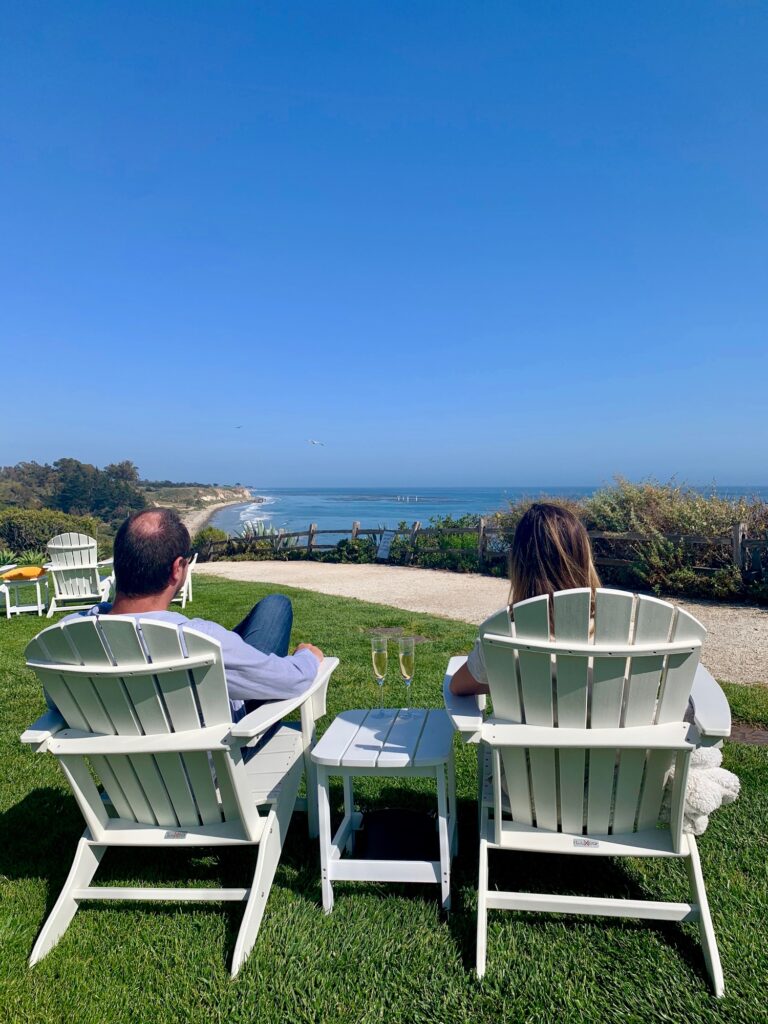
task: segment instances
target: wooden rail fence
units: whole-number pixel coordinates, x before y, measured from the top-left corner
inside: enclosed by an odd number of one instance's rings
[[[476,527],[425,527],[417,520],[410,526],[390,530],[383,527],[363,528],[358,520],[353,523],[351,529],[318,529],[316,522],[311,524],[307,530],[286,532],[281,529],[275,533],[248,538],[248,544],[262,543],[276,553],[289,548],[289,541],[305,539],[305,543],[290,545],[294,550],[305,550],[308,554],[335,550],[340,539],[348,538],[353,541],[366,537],[373,538],[379,547],[384,534],[398,538],[406,537],[408,542],[404,560],[407,565],[418,555],[468,549],[449,549],[429,541],[448,536],[471,535],[476,538],[475,550],[480,568],[489,560],[489,546],[502,529],[482,516]],[[748,538],[745,523],[733,524],[730,534],[716,537],[680,534],[663,534],[665,539],[685,547],[720,548],[728,551],[730,562],[738,567],[748,581],[768,580],[768,538]],[[627,542],[651,542],[655,538],[636,532],[620,532],[588,531],[593,547],[598,542],[595,558],[596,565],[618,567],[632,565],[633,559],[608,556],[599,550],[605,545]],[[232,541],[220,541],[209,546],[211,554],[222,550]],[[718,570],[711,566],[695,566],[696,571],[709,574]],[[324,543],[323,538],[334,537],[333,543]]]

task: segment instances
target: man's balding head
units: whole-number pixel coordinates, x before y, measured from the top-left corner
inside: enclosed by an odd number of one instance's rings
[[[188,557],[190,545],[189,533],[176,512],[170,509],[159,508],[142,511],[131,515],[119,528],[114,545],[114,566],[117,592],[127,597],[138,598],[161,593],[168,586],[174,562],[180,557]]]

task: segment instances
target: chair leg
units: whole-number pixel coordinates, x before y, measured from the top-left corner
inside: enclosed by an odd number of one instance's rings
[[[319,820],[322,901],[325,914],[332,912],[334,900],[330,872],[331,829],[329,795],[328,790],[328,776],[325,768],[321,766],[317,772],[317,797]]]
[[[436,771],[438,814],[438,824],[441,872],[441,890],[442,910],[447,912],[450,908],[451,901],[450,888],[451,847],[451,837],[449,829],[449,814],[446,787],[446,772],[441,764]]]
[[[476,971],[478,978],[483,978],[486,967],[487,937],[487,903],[488,881],[488,845],[486,835],[488,824],[488,813],[487,808],[483,808],[481,816],[480,844],[479,853],[479,868],[477,924],[476,963]]]
[[[260,841],[256,867],[234,951],[230,976],[235,977],[247,958],[256,940],[280,857],[295,803],[298,780],[292,786],[286,778],[283,789],[276,803],[268,813],[262,837]]]
[[[306,787],[308,837],[315,840],[319,834],[317,791],[317,772],[315,764],[311,758],[311,749],[307,748],[304,753],[304,766]]]
[[[56,603],[56,597],[54,596],[51,601],[47,614],[46,618],[51,618],[57,610]]]
[[[455,857],[458,853],[458,812],[456,796],[455,765],[455,760],[452,752],[448,762],[448,791],[449,811],[450,819],[452,823],[452,855]]]
[[[724,979],[705,887],[697,846],[693,835],[688,835],[690,856],[684,859],[694,899],[699,909],[699,931],[704,957],[712,982],[716,997],[721,998],[724,992]]]
[[[92,879],[106,850],[106,845],[97,845],[83,837],[79,842],[70,872],[62,890],[35,943],[29,959],[30,967],[46,956],[63,935],[78,909],[78,903],[71,893],[75,890],[87,887]]]

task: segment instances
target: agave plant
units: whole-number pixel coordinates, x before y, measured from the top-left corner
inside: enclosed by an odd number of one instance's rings
[[[267,542],[270,546],[273,554],[276,555],[280,552],[296,547],[299,538],[293,537],[286,537],[282,529],[278,530],[272,525],[266,525],[262,520],[254,522],[246,522],[241,529],[239,535],[247,545],[254,542],[261,541]]]
[[[0,566],[12,564],[17,564],[18,560],[17,556],[11,548],[0,548]]]
[[[35,566],[42,567],[48,559],[47,552],[43,549],[36,549],[32,548],[21,553],[16,557],[16,561],[19,566]]]

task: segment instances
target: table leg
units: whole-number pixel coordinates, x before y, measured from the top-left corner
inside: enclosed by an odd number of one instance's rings
[[[452,828],[451,834],[452,838],[451,851],[453,856],[456,856],[458,852],[458,812],[456,796],[455,767],[455,761],[453,751],[452,751],[447,763],[448,779],[448,792],[449,812]]]
[[[351,775],[344,775],[343,780],[344,808],[344,814],[352,816],[354,812],[353,780]],[[347,853],[352,854],[354,850],[356,835],[356,831],[354,825],[350,832],[347,840],[345,846]]]
[[[333,892],[330,878],[329,865],[331,850],[331,828],[330,809],[328,789],[328,774],[325,766],[317,765],[317,794],[319,825],[322,897],[324,913],[330,913],[333,907]]]
[[[442,908],[445,912],[450,909],[450,876],[451,858],[446,783],[446,774],[444,765],[439,765],[435,772],[437,786],[438,820],[441,872],[441,886]]]

